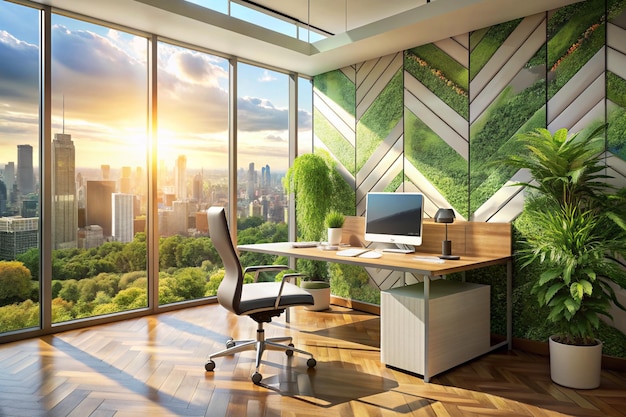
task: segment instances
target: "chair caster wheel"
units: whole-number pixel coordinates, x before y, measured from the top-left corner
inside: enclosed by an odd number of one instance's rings
[[[234,340],[232,338],[228,340],[227,340],[226,344],[226,348],[229,349],[235,347],[236,344]]]
[[[214,370],[215,368],[215,362],[212,360],[210,360],[206,362],[205,366],[205,370],[208,372],[210,372]]]
[[[312,368],[316,366],[317,362],[314,358],[309,358],[307,361],[307,366],[308,368]]]
[[[261,380],[262,380],[262,376],[259,372],[255,372],[251,377],[252,382],[257,385],[260,384]]]
[[[292,357],[294,353],[294,351],[292,350],[286,350],[285,352],[288,357]],[[288,345],[288,346],[293,348],[295,344],[291,343],[289,344]]]

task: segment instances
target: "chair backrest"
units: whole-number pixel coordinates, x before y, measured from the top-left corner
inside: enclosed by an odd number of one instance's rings
[[[242,290],[243,280],[243,271],[237,254],[231,238],[224,208],[222,207],[210,207],[208,211],[208,220],[209,234],[213,244],[222,260],[225,270],[225,274],[217,292],[217,298],[220,305],[236,314],[241,313],[239,308]]]

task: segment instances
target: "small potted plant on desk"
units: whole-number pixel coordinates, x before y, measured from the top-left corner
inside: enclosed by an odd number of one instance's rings
[[[339,245],[341,241],[343,224],[345,220],[345,216],[337,210],[331,210],[326,214],[325,219],[325,225],[327,228],[327,234],[328,244],[332,246]]]
[[[531,189],[524,211],[535,230],[520,243],[524,245],[520,254],[525,266],[538,262],[543,271],[532,284],[531,294],[536,295],[540,307],[547,309],[547,321],[553,325],[557,333],[549,338],[551,378],[555,383],[572,388],[589,389],[600,386],[602,343],[594,335],[600,324],[600,316],[610,317],[609,312],[612,302],[621,309],[625,309],[617,300],[611,283],[626,289],[626,270],[620,261],[626,252],[626,207],[623,190],[616,193],[606,181],[609,177],[603,174],[602,153],[604,149],[602,130],[597,130],[589,135],[568,134],[567,130],[561,129],[552,134],[544,128],[516,136],[525,150],[499,161],[513,167],[529,170],[533,181],[519,184]]]

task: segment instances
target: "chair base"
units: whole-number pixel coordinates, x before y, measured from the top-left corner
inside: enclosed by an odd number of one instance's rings
[[[259,372],[262,356],[265,350],[273,350],[284,351],[287,356],[292,356],[294,352],[309,356],[307,362],[307,366],[311,368],[316,366],[316,361],[311,353],[300,349],[295,348],[292,342],[292,337],[277,337],[265,339],[265,333],[262,322],[258,322],[257,336],[256,340],[237,340],[229,339],[226,343],[226,349],[210,355],[205,365],[205,370],[209,372],[215,370],[215,363],[213,359],[218,357],[229,356],[243,351],[256,350],[255,371],[251,377],[254,384],[258,384],[262,381],[262,376]]]

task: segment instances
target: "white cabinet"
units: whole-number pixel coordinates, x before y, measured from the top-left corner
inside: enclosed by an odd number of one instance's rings
[[[428,303],[425,302],[424,283],[420,283],[381,291],[381,361],[387,365],[424,376],[426,383],[430,377],[490,351],[490,287],[485,285],[440,279],[430,281]]]

